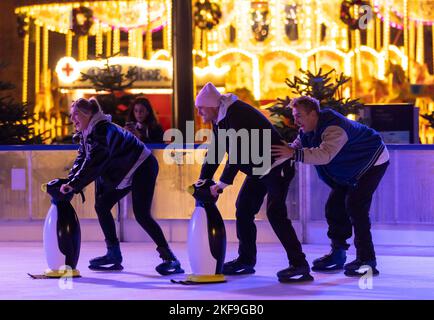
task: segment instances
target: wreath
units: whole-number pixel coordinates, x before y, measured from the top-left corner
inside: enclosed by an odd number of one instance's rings
[[[199,0],[195,2],[194,9],[194,20],[195,26],[199,27],[202,31],[206,29],[210,30],[218,24],[221,18],[222,14],[219,5],[209,0]]]
[[[270,12],[267,10],[263,10],[260,14],[261,19],[256,21],[255,17],[255,13],[253,12],[250,14],[252,15],[251,22],[251,27],[254,34],[255,40],[261,42],[265,40],[268,36],[269,32],[269,25],[267,22],[267,16]]]
[[[369,2],[365,0],[345,0],[341,3],[340,14],[340,18],[343,23],[344,23],[352,30],[360,29],[359,22],[359,21],[362,17],[357,18],[357,19],[353,17],[352,12],[354,11],[353,8],[355,5],[360,6],[365,5],[369,5]]]
[[[74,8],[72,12],[72,30],[76,36],[83,36],[88,35],[88,33],[93,23],[93,13],[91,9],[86,7],[82,6],[78,8]]]

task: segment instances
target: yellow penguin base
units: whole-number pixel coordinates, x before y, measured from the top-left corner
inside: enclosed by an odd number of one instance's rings
[[[72,278],[76,277],[80,277],[80,273],[78,270],[74,269],[75,270],[53,270],[47,271],[43,274],[46,276],[50,278],[59,278],[72,277]]]
[[[226,282],[226,280],[223,274],[216,274],[214,275],[188,275],[187,280],[188,282],[203,283],[213,283]]]

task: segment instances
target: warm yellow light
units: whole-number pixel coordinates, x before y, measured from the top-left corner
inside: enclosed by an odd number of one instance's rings
[[[348,114],[346,117],[351,120],[355,121],[356,119],[356,114]]]
[[[40,90],[40,48],[41,50],[40,26],[35,26],[35,76],[35,94],[38,94]]]
[[[140,58],[132,57],[119,56],[117,57],[112,57],[107,60],[93,60],[77,61],[71,57],[64,57],[59,60],[56,66],[56,71],[61,81],[68,84],[77,80],[80,76],[80,71],[86,70],[93,67],[100,68],[105,68],[107,61],[109,65],[130,65],[145,68],[156,68],[165,69],[168,75],[172,75],[173,71],[173,67],[171,61],[161,60],[145,60]]]
[[[417,29],[416,36],[417,34],[416,43],[416,62],[422,65],[424,64],[424,26],[422,22],[418,22],[416,31]]]
[[[56,124],[56,136],[62,136],[62,122],[60,116],[58,119],[57,117]]]
[[[106,56],[110,56],[112,53],[112,30],[110,29],[108,29],[106,33]]]
[[[380,80],[383,80],[385,76],[385,60],[383,52],[380,53],[375,50],[374,49],[367,46],[361,46],[360,49],[361,52],[366,52],[374,56],[376,60],[377,71],[376,78]]]
[[[166,27],[166,39],[167,43],[166,43],[165,47],[169,52],[170,54],[172,51],[172,4],[171,6],[172,2],[171,0],[167,0],[165,1],[166,19],[166,24],[167,22],[165,29]]]
[[[287,47],[275,47],[270,50],[270,52],[284,52],[294,56],[300,59],[304,56],[297,51]]]
[[[389,54],[388,50],[390,41],[390,18],[391,6],[389,0],[386,0],[386,4],[384,9],[385,11],[384,15],[383,28],[383,45],[385,61],[388,62],[389,60]]]
[[[140,58],[132,57],[113,57],[108,59],[109,65],[115,64],[126,65],[133,65],[144,68],[155,67],[163,68],[167,69],[168,73],[172,75],[173,67],[171,61],[157,60],[145,60]],[[96,65],[102,66],[105,65],[105,61],[100,61],[90,60],[86,63],[93,63]]]
[[[194,71],[195,75],[202,77],[203,77],[209,74],[212,75],[221,76],[228,72],[230,69],[231,68],[227,65],[225,65],[220,68],[219,68],[215,66],[207,66],[203,68],[195,67],[194,66]]]
[[[96,56],[99,56],[103,54],[103,29],[99,23],[97,26],[97,28],[95,40],[95,52]]]
[[[169,88],[137,88],[133,89],[128,89],[127,91],[132,94],[171,94],[173,93],[173,89]]]
[[[348,76],[352,75],[351,68],[351,57],[354,53],[352,52],[348,54],[342,51],[330,46],[321,46],[317,48],[315,48],[305,53],[302,60],[302,68],[306,68],[307,70],[307,58],[316,54],[320,52],[331,52],[336,54],[344,59],[344,74]]]
[[[133,89],[129,89],[125,90],[129,93],[134,94],[172,94],[174,89],[170,88],[134,88]],[[94,89],[61,89],[61,92],[65,94],[72,94],[72,100],[76,99],[85,95],[89,95],[98,94],[102,93],[102,91],[98,91],[98,92]],[[223,92],[224,94],[224,89],[217,87],[218,91]]]
[[[48,30],[44,25],[43,30],[43,38],[42,51],[43,49],[42,56],[42,63],[43,71],[42,69],[43,81],[43,89],[45,90],[49,90],[48,75],[48,65],[49,45],[49,32]]]
[[[114,29],[113,32],[113,54],[117,54],[120,53],[120,29]]]
[[[24,42],[23,61],[23,72],[22,93],[22,101],[23,103],[27,103],[28,99],[28,69],[29,49],[29,42],[30,44],[29,38],[29,34],[27,33],[24,38]]]
[[[79,64],[74,58],[70,57],[62,57],[58,62],[56,66],[55,70],[60,80],[65,83],[71,83],[77,80],[80,76],[80,69]]]
[[[261,93],[260,88],[260,74],[259,61],[258,57],[254,54],[246,50],[238,48],[231,48],[223,51],[209,58],[210,65],[212,64],[216,65],[215,62],[222,57],[231,54],[238,53],[247,57],[251,59],[252,63],[252,69],[253,93],[255,100],[260,100]]]
[[[163,50],[159,50],[155,52],[154,52],[150,60],[157,60],[161,58],[162,57],[164,57],[168,59],[171,59],[171,56],[168,50],[165,50],[161,49]]]
[[[69,29],[66,35],[66,56],[72,56],[72,50],[73,36],[73,32],[70,30]]]
[[[128,31],[128,56],[133,57],[135,57],[136,44],[136,40],[134,36],[135,35],[135,31],[132,29]]]

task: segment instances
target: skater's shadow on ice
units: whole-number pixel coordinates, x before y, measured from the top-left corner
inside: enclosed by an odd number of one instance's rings
[[[354,282],[356,280],[349,278],[333,279],[329,279],[324,275],[320,275],[313,273],[314,281],[310,281],[294,283],[282,283],[278,282],[277,278],[273,276],[254,276],[232,277],[228,278],[228,282],[232,282],[232,286],[227,290],[236,293],[257,296],[267,296],[275,298],[287,299],[292,297],[303,296],[311,296],[317,294],[321,295],[321,292],[327,292],[335,287],[344,286]]]
[[[105,275],[103,274],[118,275],[116,274],[123,275],[128,275],[137,276],[143,278],[148,278],[161,279],[162,277],[161,275],[155,274],[150,274],[133,272],[125,271],[92,271],[92,274]]]
[[[105,271],[92,271],[88,274],[82,274],[82,277],[73,280],[76,281],[74,282],[87,284],[102,285],[121,288],[148,289],[154,289],[159,290],[167,285],[172,287],[171,279],[182,280],[187,276],[184,274],[180,274],[163,276],[156,274],[149,274],[133,272],[119,271],[113,271],[109,272]],[[112,278],[119,276],[123,277],[120,279],[114,279]],[[102,277],[92,277],[92,275],[100,276]],[[124,277],[126,276],[135,276],[130,278]],[[127,281],[129,278],[133,281]]]
[[[87,277],[83,277],[75,280],[76,283],[80,283],[97,285],[101,285],[115,287],[119,288],[142,289],[161,289],[161,285],[165,284],[160,281],[142,281],[138,282],[124,281],[112,279],[97,278]]]

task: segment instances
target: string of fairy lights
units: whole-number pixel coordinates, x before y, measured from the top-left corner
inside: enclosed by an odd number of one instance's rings
[[[236,0],[196,0],[218,4],[223,14],[220,21],[205,33],[204,47],[195,43],[193,54],[201,57],[206,64],[195,67],[194,72],[200,75],[227,72],[236,60],[228,57],[239,55],[251,64],[252,92],[256,100],[262,99],[261,69],[271,53],[280,52],[300,66],[306,69],[312,65],[312,60],[324,53],[330,53],[341,63],[344,74],[357,78],[362,72],[362,59],[369,59],[375,63],[375,78],[384,80],[389,60],[401,65],[410,78],[410,63],[424,61],[424,25],[430,25],[434,32],[434,25],[416,18],[409,10],[410,0],[371,0],[374,16],[373,22],[367,24],[366,45],[362,45],[360,30],[350,30],[353,43],[349,43],[349,28],[338,19],[330,19],[330,14],[334,14],[331,3],[339,4],[341,0],[270,0],[266,1]],[[65,34],[65,56],[70,57],[77,53],[77,61],[88,61],[89,54],[97,56],[109,56],[121,53],[121,34],[127,34],[128,44],[127,53],[129,57],[148,60],[155,59],[156,54],[164,60],[171,61],[172,25],[172,0],[139,0],[133,1],[112,1],[56,3],[18,7],[15,14],[24,15],[34,26],[35,95],[43,100],[35,110],[44,106],[46,112],[52,104],[49,99],[50,81],[49,61],[50,33],[55,32]],[[28,100],[28,78],[30,50],[28,35],[23,38],[24,45],[23,58],[23,102]],[[78,35],[71,31],[72,13],[74,9],[82,15],[73,16],[91,24],[87,33]],[[391,28],[403,28],[404,47],[398,47],[390,43]],[[163,50],[155,52],[151,33],[162,29]],[[93,22],[88,21],[83,8],[92,12]],[[358,5],[353,5],[353,18],[359,18]],[[89,42],[93,38],[95,52],[89,52]],[[203,11],[204,18],[215,18],[209,12]],[[327,30],[326,36],[322,35],[324,26]],[[195,41],[200,38],[196,30]],[[229,36],[229,29],[236,30]],[[398,16],[402,24],[396,22]],[[399,1],[402,5],[395,7]],[[356,91],[353,84],[352,92]]]

